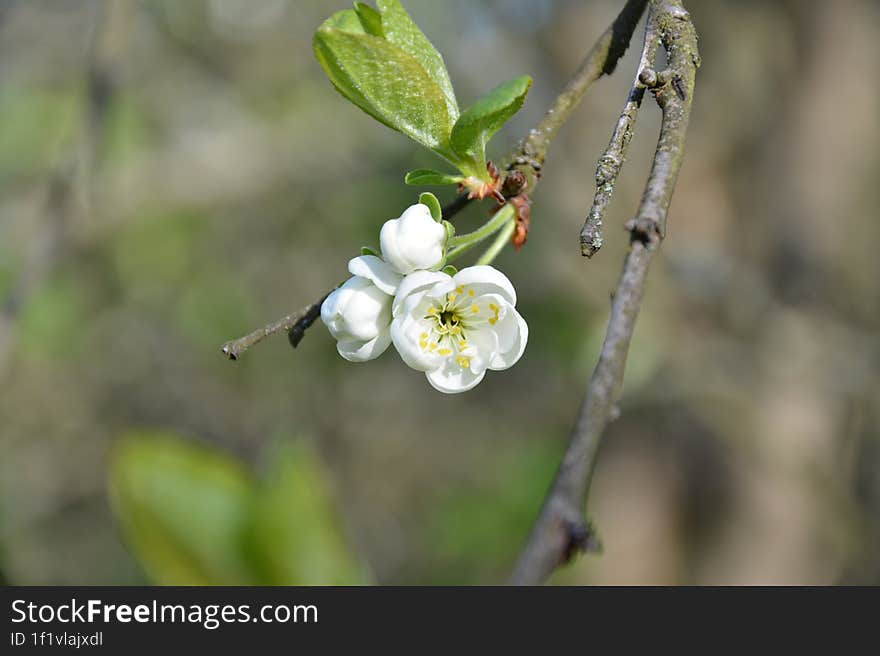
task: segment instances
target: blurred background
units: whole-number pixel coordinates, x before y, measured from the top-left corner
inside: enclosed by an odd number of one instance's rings
[[[643,28],[614,76],[598,81],[552,147],[534,201],[529,242],[519,253],[505,251],[496,263],[515,283],[532,336],[523,360],[464,395],[442,396],[390,352],[377,361],[353,366],[337,356],[333,341],[319,322],[294,352],[282,334],[229,363],[218,351],[223,342],[308,304],[346,276],[345,263],[364,245],[376,245],[379,225],[416,200],[419,189],[403,185],[404,171],[438,164],[431,154],[371,120],[334,91],[311,54],[311,32],[346,1],[2,0],[0,15],[0,580],[17,584],[274,583],[486,584],[504,581],[549,485],[599,348],[627,241],[622,225],[636,210],[656,140],[660,111],[646,100],[606,225],[606,247],[591,261],[579,256],[578,232],[592,199],[594,171],[631,84]],[[668,237],[655,261],[628,363],[621,416],[607,432],[588,508],[605,547],[602,556],[584,556],[552,577],[559,584],[880,584],[880,215],[880,101],[873,84],[880,55],[880,5],[873,0],[835,2],[691,0],[703,56],[684,166],[670,212]],[[536,80],[522,110],[492,142],[490,155],[500,157],[533,125],[622,4],[618,1],[406,0],[404,6],[444,55],[463,108],[502,79],[529,73]],[[473,207],[456,219],[460,232],[479,225],[486,207]]]

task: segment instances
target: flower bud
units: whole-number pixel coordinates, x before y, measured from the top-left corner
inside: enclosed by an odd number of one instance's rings
[[[422,204],[415,204],[406,209],[400,218],[386,221],[380,230],[380,243],[383,259],[401,274],[408,274],[418,270],[427,270],[438,266],[443,262],[447,237],[446,228],[432,218],[429,208]]]
[[[353,276],[326,298],[321,307],[321,317],[331,334],[337,341],[337,350],[343,358],[355,362],[363,362],[377,357],[385,351],[390,343],[391,306],[393,297],[383,292],[369,279],[359,276]]]

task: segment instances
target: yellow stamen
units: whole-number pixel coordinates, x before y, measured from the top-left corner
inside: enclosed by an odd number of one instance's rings
[[[474,305],[471,305],[471,312],[475,314],[478,313],[479,310],[477,305],[476,304],[472,304]]]
[[[445,348],[442,348],[437,351],[438,355],[445,356],[449,355],[453,352],[449,349]]]
[[[475,296],[474,295],[474,291],[472,289],[468,289],[468,295],[471,297]]]

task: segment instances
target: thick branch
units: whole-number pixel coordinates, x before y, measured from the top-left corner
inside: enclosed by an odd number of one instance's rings
[[[593,469],[604,429],[617,413],[616,404],[620,395],[626,359],[643,293],[650,261],[665,232],[666,216],[681,164],[694,87],[695,72],[698,65],[697,37],[689,16],[680,0],[652,0],[646,41],[655,29],[667,53],[669,64],[667,70],[657,75],[658,83],[652,90],[663,113],[659,138],[650,175],[636,217],[626,224],[631,236],[631,245],[613,301],[600,357],[590,381],[562,462],[526,545],[521,553],[511,579],[514,584],[537,584],[543,582],[557,566],[568,561],[575,552],[585,549],[595,540],[583,516]]]
[[[506,180],[502,189],[506,195],[514,195],[523,191],[531,191],[540,172],[549,144],[575,108],[589,87],[603,75],[611,74],[628,46],[636,26],[647,4],[647,0],[627,0],[619,15],[594,44],[577,71],[540,122],[505,160]],[[286,327],[285,322],[298,315],[294,314],[267,325],[243,337],[226,343],[220,349],[233,361],[252,345]],[[461,194],[442,209],[443,218],[447,220],[466,207],[470,200],[466,194]],[[303,331],[313,322],[309,322],[298,334],[296,344],[303,337]],[[326,295],[320,301],[308,307],[319,307]],[[236,345],[242,345],[238,351],[230,351]]]

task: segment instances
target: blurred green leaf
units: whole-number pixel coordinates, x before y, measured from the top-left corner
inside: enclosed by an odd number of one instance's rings
[[[152,580],[160,584],[191,585],[245,584],[252,582],[251,567],[246,558],[243,537],[254,495],[252,479],[237,461],[216,451],[160,433],[135,433],[125,437],[116,446],[110,465],[110,494],[114,510],[129,545]]]
[[[250,532],[251,544],[263,583],[275,585],[307,585],[364,584],[369,582],[366,571],[348,549],[332,499],[326,476],[318,459],[304,444],[286,445],[274,458],[272,466],[256,497]]]
[[[315,33],[313,44],[317,59],[338,91],[364,111],[392,129],[396,130],[447,158],[454,158],[449,145],[449,136],[455,117],[450,115],[443,90],[428,74],[418,60],[405,50],[389,41],[366,32],[355,10],[347,10],[333,15]]]
[[[369,582],[366,570],[347,547],[320,462],[304,445],[289,446],[277,453],[266,479],[258,482],[237,460],[219,451],[162,433],[132,433],[119,440],[110,463],[110,492],[113,509],[130,548],[152,581],[162,584],[189,585],[248,585],[357,584]]]
[[[457,184],[462,182],[464,179],[461,175],[448,174],[429,169],[417,169],[407,173],[405,177],[405,183],[409,185],[442,185]]]
[[[473,158],[479,168],[485,169],[485,147],[489,140],[511,116],[519,110],[533,80],[528,76],[521,76],[500,84],[462,113],[452,129],[451,138],[452,147],[461,157]]]

